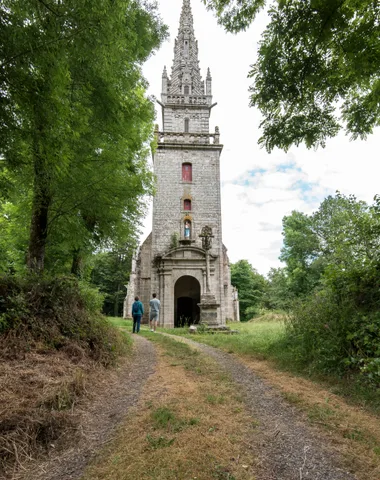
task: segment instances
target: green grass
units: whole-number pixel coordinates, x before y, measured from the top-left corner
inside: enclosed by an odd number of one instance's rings
[[[232,329],[239,330],[240,333],[235,335],[217,334],[189,334],[187,328],[179,329],[164,330],[168,333],[184,336],[209,345],[217,347],[232,353],[245,354],[263,359],[272,358],[279,360],[283,359],[284,361],[289,359],[290,354],[285,344],[285,327],[283,322],[277,322],[272,321],[268,322],[259,322],[232,324],[230,325]]]
[[[217,334],[188,334],[188,328],[164,329],[158,327],[158,332],[163,332],[184,337],[233,353],[244,355],[261,360],[271,360],[281,370],[287,371],[295,375],[304,377],[317,382],[327,388],[332,392],[343,397],[351,404],[365,408],[376,414],[380,414],[380,389],[369,388],[358,376],[353,375],[349,378],[343,378],[332,375],[322,375],[310,369],[308,365],[299,362],[294,354],[286,334],[284,321],[275,321],[272,317],[265,321],[257,320],[244,323],[231,323],[230,327],[241,332],[235,335]],[[108,320],[114,325],[132,330],[132,321],[109,317]],[[165,341],[162,336],[149,332],[148,326],[143,325],[140,332],[152,340]],[[202,374],[202,367],[194,366],[191,354],[185,368],[195,370],[197,374]]]
[[[293,352],[292,347],[286,333],[284,322],[271,320],[265,321],[258,321],[236,324],[231,322],[230,327],[240,331],[237,335],[214,334],[188,334],[188,328],[165,330],[165,332],[193,339],[198,342],[219,348],[230,353],[245,355],[256,359],[273,361],[277,368],[319,383],[332,392],[345,398],[350,404],[364,408],[376,414],[380,414],[380,389],[369,388],[358,375],[342,378],[336,375],[321,374],[309,368],[309,366],[299,362]]]
[[[107,320],[113,325],[117,327],[125,327],[132,328],[133,324],[132,320],[128,319],[124,319],[120,317],[107,317]]]

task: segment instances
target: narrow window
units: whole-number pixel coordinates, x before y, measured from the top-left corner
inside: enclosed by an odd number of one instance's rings
[[[189,87],[190,86],[186,85],[184,87],[184,93],[185,95],[189,95],[190,91]]]
[[[184,202],[184,210],[191,211],[191,200],[187,199],[185,199]]]
[[[189,131],[189,119],[187,118],[185,118],[184,123],[184,129],[185,133],[188,133]]]
[[[192,164],[190,163],[183,163],[182,166],[182,180],[186,182],[192,182]]]

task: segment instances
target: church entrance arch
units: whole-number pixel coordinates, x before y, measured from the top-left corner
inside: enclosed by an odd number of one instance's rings
[[[195,324],[199,323],[200,311],[198,304],[200,303],[200,285],[197,279],[188,275],[186,275],[179,278],[175,284],[174,291],[174,297],[175,327],[182,327],[186,325]]]

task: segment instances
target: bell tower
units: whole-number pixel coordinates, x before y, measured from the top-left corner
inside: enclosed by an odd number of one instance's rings
[[[210,118],[212,109],[217,104],[212,102],[212,80],[210,70],[207,70],[206,79],[202,79],[198,57],[198,43],[195,37],[190,0],[183,0],[178,33],[174,46],[174,56],[170,77],[165,66],[162,75],[162,89],[160,105],[162,112],[162,127],[156,126],[155,132],[157,147],[153,157],[154,172],[156,176],[156,193],[153,200],[153,218],[152,233],[141,247],[136,266],[135,291],[147,306],[151,293],[156,292],[161,302],[160,326],[170,327],[202,322],[215,326],[223,326],[227,319],[237,319],[234,309],[234,293],[230,283],[230,275],[227,251],[222,242],[222,230],[220,180],[220,158],[222,150],[218,126],[210,133]]]

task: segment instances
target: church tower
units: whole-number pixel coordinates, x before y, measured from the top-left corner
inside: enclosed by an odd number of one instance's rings
[[[220,193],[220,158],[222,150],[218,126],[211,134],[209,122],[212,109],[217,104],[212,102],[212,77],[208,68],[206,79],[202,79],[198,58],[198,43],[195,37],[190,0],[183,0],[179,29],[174,48],[174,58],[170,77],[165,66],[162,76],[162,89],[160,105],[162,110],[162,129],[156,128],[157,147],[153,157],[154,171],[156,178],[156,192],[153,202],[153,221],[152,232],[140,249],[132,276],[126,308],[128,314],[133,294],[139,295],[147,311],[151,294],[155,291],[161,302],[160,325],[168,328],[193,323],[206,323],[212,326],[224,326],[227,319],[238,320],[238,310],[237,293],[230,284],[230,273],[227,252],[222,242],[221,198]]]

